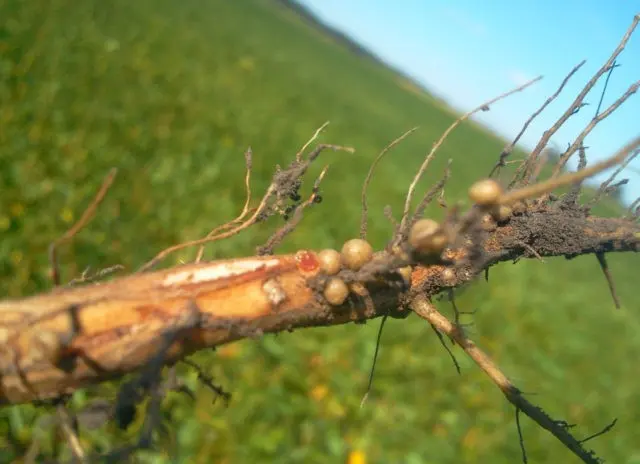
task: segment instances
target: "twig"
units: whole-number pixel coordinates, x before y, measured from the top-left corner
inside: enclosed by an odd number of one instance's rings
[[[628,178],[624,178],[607,187],[604,193],[607,195],[618,191],[624,186],[628,184],[629,180]]]
[[[517,243],[523,247],[528,251],[539,261],[544,264],[545,263],[544,259],[540,255],[533,247],[525,242],[521,241],[517,241],[516,243]]]
[[[524,124],[521,130],[512,142],[504,148],[500,155],[500,158],[489,174],[491,178],[495,172],[507,164],[506,159],[511,153],[513,149],[534,119],[543,112],[550,103],[553,102],[562,91],[570,79],[587,61],[583,60],[571,70],[563,80],[561,84],[554,94],[549,97],[539,109],[534,112]]]
[[[489,356],[476,346],[474,342],[468,338],[460,328],[456,326],[439,312],[423,295],[414,298],[410,305],[414,312],[441,331],[451,337],[489,377],[515,407],[524,413],[542,427],[550,432],[566,447],[585,463],[598,464],[599,460],[592,451],[585,450],[577,439],[569,432],[565,422],[552,419],[540,408],[530,403],[505,375]]]
[[[498,101],[523,90],[542,79],[542,75],[518,87],[500,95],[484,103],[472,110],[466,113],[451,124],[434,144],[419,169],[410,185],[407,193],[401,222],[400,231],[404,234],[409,218],[409,212],[415,189],[417,185],[437,151],[448,136],[457,126],[474,114],[481,111],[486,111],[489,106]]]
[[[67,441],[70,447],[75,460],[80,462],[84,462],[86,456],[76,432],[72,426],[71,420],[64,404],[59,404],[56,408],[56,413],[58,418],[58,422]]]
[[[367,189],[371,181],[375,169],[377,165],[381,160],[390,150],[407,137],[419,128],[415,127],[410,129],[387,145],[377,156],[371,165],[363,185],[361,197],[362,207],[360,232],[360,236],[362,239],[366,239],[367,233],[367,215],[368,211],[367,202]]]
[[[628,215],[629,215],[633,216],[635,213],[635,209],[638,207],[640,207],[640,197],[638,197],[632,202],[628,209]]]
[[[527,464],[528,462],[525,445],[524,443],[524,439],[520,422],[520,409],[516,407],[515,410],[515,417],[518,435],[522,456],[522,460],[524,464]]]
[[[451,168],[452,160],[450,159],[447,164],[443,175],[442,179],[432,186],[423,197],[416,208],[415,212],[411,219],[410,223],[412,223],[423,215],[426,208],[437,194],[440,194],[443,202],[444,188],[451,174]]]
[[[637,81],[628,88],[626,92],[604,111],[590,121],[580,134],[576,138],[569,148],[563,153],[553,169],[552,177],[558,176],[569,159],[583,142],[586,137],[596,126],[600,122],[615,112],[618,108],[623,103],[640,89],[640,81]],[[536,180],[533,177],[528,180]]]
[[[360,404],[360,408],[364,408],[363,407],[368,397],[372,387],[375,370],[376,365],[378,356],[382,333],[386,321],[389,315],[382,316],[382,318],[377,335],[375,348],[373,360],[370,372],[369,377],[367,388],[363,397]]]
[[[623,147],[615,154],[611,157],[601,162],[595,164],[580,171],[565,174],[559,177],[548,179],[537,184],[531,185],[515,190],[509,191],[502,197],[501,202],[504,204],[509,204],[550,192],[560,187],[582,181],[584,179],[592,176],[611,167],[623,162],[631,152],[640,146],[640,136],[637,136]]]
[[[550,156],[550,151],[544,149],[543,151],[538,159],[537,163],[533,167],[533,173],[531,178],[534,182],[538,178],[543,168],[547,165],[549,156]],[[532,182],[529,182],[524,185],[527,185]]]
[[[392,209],[390,205],[386,205],[383,210],[383,214],[392,225],[394,229],[394,231],[397,231],[399,226],[393,215],[393,213]]]
[[[441,332],[439,332],[437,328],[432,324],[430,326],[438,338],[440,343],[450,357],[458,374],[461,375],[461,368],[454,354],[451,349],[447,346],[446,342]]]
[[[267,190],[261,202],[249,219],[230,230],[212,236],[208,236],[203,238],[186,242],[169,247],[159,253],[150,261],[141,267],[137,272],[144,272],[154,267],[160,261],[173,252],[189,247],[196,246],[228,238],[239,233],[254,224],[257,220],[260,214],[266,209],[268,201],[275,192],[275,186],[273,183]]]
[[[327,171],[329,166],[325,166],[316,180],[310,197],[296,208],[292,218],[282,227],[275,232],[267,241],[265,244],[257,248],[257,255],[268,255],[273,253],[274,247],[281,243],[288,234],[292,232],[302,219],[304,210],[313,204],[321,201],[321,197],[318,193],[319,187]]]
[[[51,267],[51,276],[54,286],[60,285],[60,279],[59,268],[57,260],[57,247],[64,242],[73,238],[92,218],[98,206],[102,202],[113,182],[117,173],[117,168],[112,168],[106,176],[101,186],[93,200],[85,210],[79,220],[59,238],[50,244],[49,249],[49,260]]]
[[[621,306],[619,298],[617,294],[613,278],[609,269],[605,254],[603,252],[595,253],[599,264],[607,282],[616,309],[620,309]]]
[[[582,190],[582,182],[578,182],[573,185],[569,191],[562,200],[564,204],[569,205],[576,205],[578,201],[580,194]],[[578,151],[579,157],[579,163],[577,169],[577,171],[583,170],[587,165],[586,148],[583,143],[581,144]],[[537,178],[538,174],[535,174],[534,177]]]
[[[215,384],[210,376],[206,374],[200,366],[189,359],[186,358],[181,361],[186,364],[195,370],[199,380],[217,395],[223,398],[226,407],[228,405],[231,399],[232,395],[221,387]]]
[[[537,158],[552,136],[563,126],[565,122],[581,108],[585,97],[595,85],[602,75],[608,71],[615,61],[618,56],[624,49],[636,26],[640,20],[640,15],[636,15],[633,20],[630,26],[609,59],[592,77],[583,88],[574,101],[561,116],[543,135],[529,157],[522,177],[525,185],[531,181],[532,172],[531,168],[535,165]]]
[[[450,303],[451,303],[454,314],[454,324],[457,326],[461,326],[460,321],[460,312],[455,301],[455,297],[453,288],[449,288],[447,291],[447,296]]]
[[[123,270],[126,268],[122,265],[117,264],[100,270],[93,274],[88,274],[89,268],[88,268],[82,273],[80,277],[72,279],[65,285],[69,287],[83,283],[88,283],[93,281],[98,280],[107,275],[119,271]]]
[[[640,154],[640,149],[635,151],[623,162],[622,162],[616,171],[604,182],[601,185],[591,201],[590,201],[588,205],[591,206],[597,203],[607,191],[607,189],[613,181],[628,165],[634,158]]]
[[[615,60],[614,61],[607,74],[602,92],[601,93],[600,99],[598,103],[594,117],[597,117],[600,111],[608,85],[609,81],[614,69],[620,66]]]
[[[250,183],[252,168],[252,150],[250,146],[245,152],[245,186],[246,196],[245,203],[241,212],[240,215],[233,220],[214,229],[206,237],[211,237],[223,230],[242,221],[249,212],[249,208],[251,200],[251,187]],[[197,253],[195,261],[196,263],[200,262],[204,253],[204,245],[201,245]]]
[[[203,238],[185,242],[169,247],[158,253],[155,257],[140,268],[138,272],[144,272],[152,268],[168,255],[178,250],[190,247],[197,246],[221,240],[234,236],[256,223],[261,219],[263,214],[267,212],[269,202],[273,197],[290,188],[292,183],[300,179],[306,172],[309,166],[319,155],[323,150],[328,149],[336,151],[344,151],[353,152],[353,148],[336,145],[324,144],[319,144],[309,155],[307,159],[300,162],[296,161],[285,170],[276,172],[274,179],[264,195],[260,203],[251,216],[243,222],[229,230],[210,236],[209,235]]]
[[[584,443],[592,439],[602,435],[610,431],[616,424],[618,420],[616,417],[611,423],[606,426],[600,431],[589,436],[585,438],[579,442]]]
[[[303,146],[296,154],[294,159],[298,162],[300,162],[302,158],[302,156],[308,147],[316,140],[319,135],[330,123],[331,122],[327,121],[319,127],[315,132],[314,134]]]

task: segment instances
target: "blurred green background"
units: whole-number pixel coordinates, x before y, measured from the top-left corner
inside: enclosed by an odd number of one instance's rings
[[[132,271],[166,246],[201,236],[239,212],[244,200],[244,150],[251,145],[254,155],[253,192],[265,190],[276,163],[285,164],[324,121],[332,121],[320,140],[355,147],[356,153],[324,153],[311,176],[327,163],[332,165],[322,187],[325,202],[307,212],[302,224],[277,251],[338,246],[358,233],[361,185],[373,157],[390,141],[414,125],[421,127],[386,159],[370,187],[370,238],[377,248],[386,243],[392,229],[382,210],[388,204],[398,216],[409,181],[434,141],[456,117],[445,105],[405,79],[354,49],[276,0],[109,0],[3,0],[0,4],[0,293],[3,298],[29,295],[49,288],[46,247],[78,218],[111,166],[120,168],[118,178],[94,221],[60,252],[64,279],[119,263]],[[457,351],[463,373],[459,377],[431,329],[415,317],[389,321],[383,336],[374,389],[364,409],[359,408],[373,354],[378,323],[309,330],[241,342],[193,356],[234,397],[228,409],[196,381],[196,373],[183,369],[184,380],[198,392],[195,401],[175,392],[165,399],[164,417],[170,433],[157,442],[157,452],[140,453],[140,462],[303,463],[510,463],[521,461],[513,410],[483,374]],[[589,436],[617,417],[615,430],[588,444],[611,463],[640,463],[640,396],[636,374],[640,348],[636,255],[608,257],[624,307],[616,312],[594,256],[500,265],[492,270],[490,282],[478,281],[458,294],[461,308],[476,311],[470,332],[524,391],[555,417],[579,424],[573,431],[579,436]],[[470,182],[487,174],[505,143],[474,123],[465,123],[446,142],[419,188],[423,191],[439,178],[448,159],[453,159],[453,176],[445,191],[448,200],[466,202],[465,191]],[[56,437],[33,426],[45,409],[23,406],[0,409],[0,463],[17,459],[34,439],[41,445],[41,459],[56,452]],[[574,458],[553,437],[523,418],[523,431],[530,462],[573,462]],[[208,247],[207,258],[250,255],[283,220],[273,220],[230,240]],[[87,449],[105,450],[135,436],[138,424],[125,433],[109,425],[81,436]],[[114,398],[117,383],[78,393],[72,403],[78,408],[95,397]],[[172,255],[166,266],[194,258],[194,249]]]

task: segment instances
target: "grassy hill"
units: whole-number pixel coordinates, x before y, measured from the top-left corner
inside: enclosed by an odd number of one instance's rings
[[[324,203],[307,214],[302,224],[281,249],[336,247],[358,233],[361,185],[373,157],[390,141],[414,125],[421,128],[387,158],[370,188],[370,238],[377,247],[385,243],[392,229],[382,210],[387,204],[398,215],[410,179],[433,142],[456,116],[435,99],[366,55],[357,53],[280,2],[272,0],[138,0],[134,1],[4,0],[0,10],[0,295],[14,297],[48,289],[46,246],[75,221],[110,167],[117,166],[120,174],[98,216],[62,254],[63,275],[68,280],[85,270],[120,264],[133,270],[167,245],[201,236],[238,213],[243,203],[244,150],[250,145],[254,153],[254,192],[264,191],[276,163],[285,163],[324,121],[332,121],[321,140],[356,147],[356,154],[323,154],[331,168],[323,184]],[[173,393],[165,401],[170,434],[161,440],[159,452],[146,454],[143,462],[281,462],[286,463],[345,462],[351,452],[363,452],[369,463],[512,463],[521,460],[513,410],[477,369],[460,356],[463,372],[459,377],[429,327],[412,317],[387,324],[374,389],[364,410],[359,408],[373,354],[377,324],[308,330],[236,344],[194,356],[234,397],[228,409],[197,383],[195,373],[184,374],[198,392],[195,402]],[[480,344],[496,357],[507,373],[553,415],[580,425],[578,435],[590,435],[618,416],[616,429],[591,445],[610,462],[640,463],[637,421],[640,414],[640,396],[635,371],[640,352],[636,256],[610,257],[624,309],[615,311],[594,256],[575,259],[501,265],[492,271],[491,282],[476,282],[458,296],[461,307],[477,310],[472,331]],[[439,178],[448,159],[453,159],[453,175],[446,192],[448,199],[464,201],[468,183],[487,174],[505,143],[471,122],[459,128],[441,150],[421,188]],[[0,462],[12,460],[14,451],[39,436],[33,425],[41,410],[27,406],[0,410]],[[563,462],[574,459],[551,437],[525,419],[523,429],[530,462]],[[208,258],[251,254],[277,226],[274,221],[209,249]],[[111,426],[84,435],[86,446],[106,447],[128,436]],[[75,396],[78,407],[94,396],[114,397],[115,385],[107,385]],[[172,257],[170,264],[193,257],[193,250]],[[41,441],[45,451],[55,445],[52,436]]]

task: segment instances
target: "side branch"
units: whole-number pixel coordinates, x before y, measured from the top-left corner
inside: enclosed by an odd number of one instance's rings
[[[566,422],[553,419],[540,408],[531,403],[523,396],[521,392],[505,375],[487,354],[465,335],[463,330],[444,317],[429,301],[426,297],[421,296],[414,299],[411,306],[415,313],[427,321],[434,327],[454,340],[477,365],[483,370],[502,392],[508,401],[542,427],[550,432],[570,450],[584,462],[597,464],[599,461],[592,452],[585,449],[580,441],[569,432]]]

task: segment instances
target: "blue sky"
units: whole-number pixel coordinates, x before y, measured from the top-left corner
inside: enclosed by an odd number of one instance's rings
[[[412,77],[459,110],[468,110],[538,75],[545,78],[533,87],[494,105],[490,112],[478,114],[477,119],[509,139],[516,135],[528,117],[555,91],[566,74],[584,58],[587,62],[569,83],[563,92],[531,126],[523,141],[525,147],[532,148],[544,130],[552,125],[592,75],[609,57],[631,23],[634,15],[640,13],[640,3],[633,1],[569,0],[484,0],[437,1],[433,0],[298,0],[328,24],[348,34],[384,60]],[[626,101],[614,116],[600,124],[586,140],[589,160],[593,162],[609,155],[640,132],[640,92]],[[618,61],[622,66],[613,71],[603,105],[609,105],[633,83],[640,79],[640,25]],[[564,148],[594,115],[604,79],[586,99],[591,105],[572,118],[551,141]],[[631,179],[624,193],[628,202],[640,196],[640,160],[636,159],[621,176]]]

